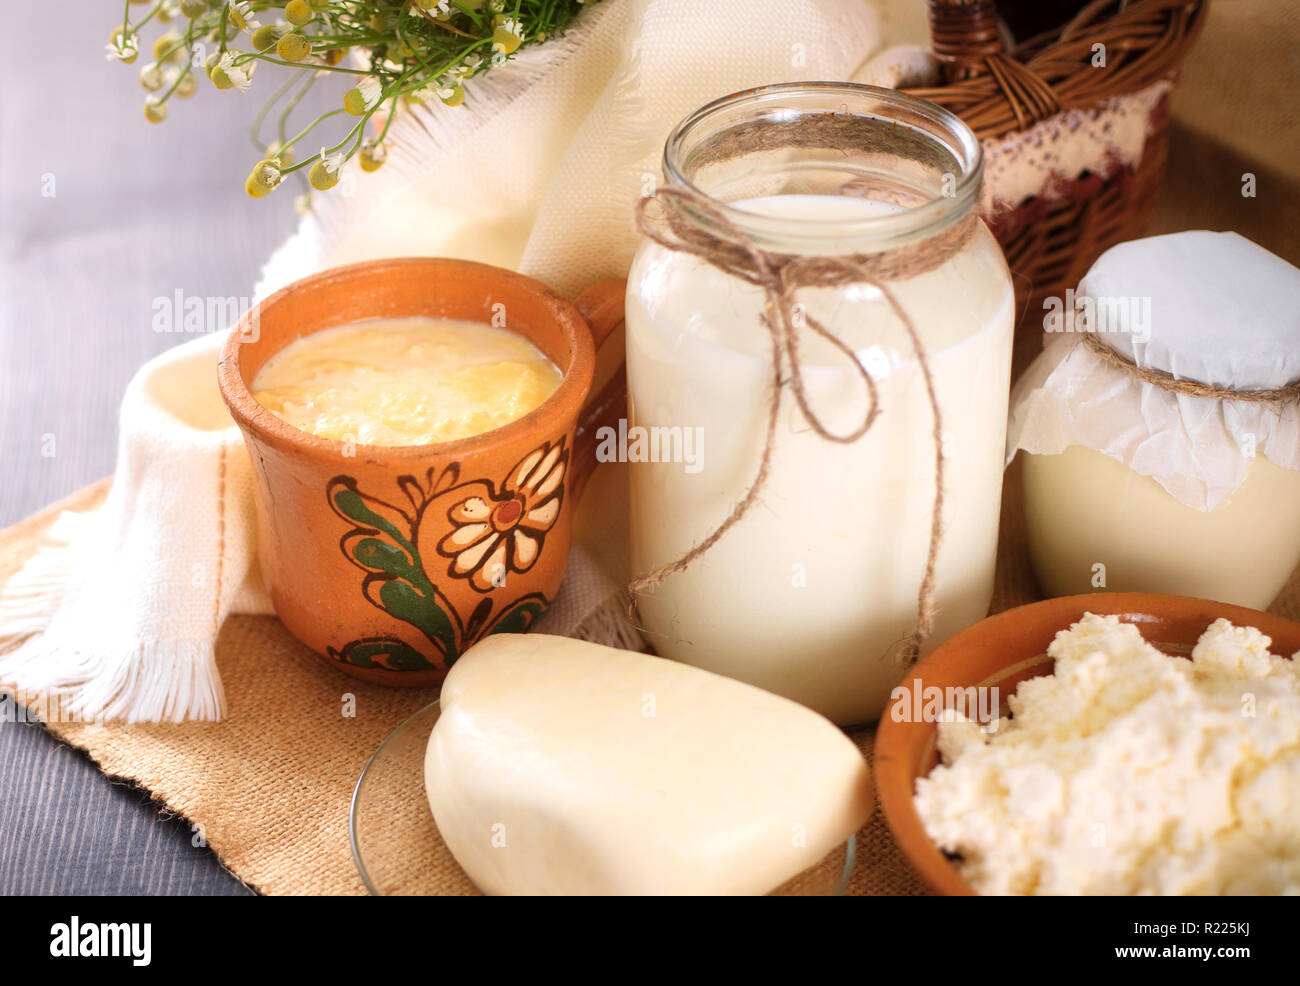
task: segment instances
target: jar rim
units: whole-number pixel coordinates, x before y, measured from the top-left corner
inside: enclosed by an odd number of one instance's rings
[[[696,109],[673,128],[665,143],[662,163],[666,181],[706,197],[714,209],[745,234],[814,250],[832,234],[838,242],[846,239],[868,241],[874,249],[885,249],[933,236],[963,219],[976,204],[983,173],[983,152],[979,139],[960,117],[939,105],[895,90],[851,82],[811,81],[772,84],[727,94]],[[961,170],[950,195],[944,194],[883,214],[836,221],[830,234],[825,219],[771,216],[718,199],[688,177],[687,146],[702,130],[734,110],[748,107],[758,110],[783,110],[794,116],[846,112],[850,115],[887,121],[894,127],[902,126],[946,152]],[[831,98],[841,99],[838,109],[816,108],[809,104],[824,103]],[[779,121],[778,116],[769,113],[765,118]]]

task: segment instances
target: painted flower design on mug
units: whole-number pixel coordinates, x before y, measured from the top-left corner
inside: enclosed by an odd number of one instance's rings
[[[559,518],[568,453],[562,440],[536,448],[514,466],[498,488],[489,483],[476,484],[481,489],[453,503],[446,514],[455,527],[438,544],[439,553],[452,559],[448,571],[451,576],[468,579],[477,591],[486,592],[502,584],[510,571],[526,573],[539,557],[546,534]]]
[[[522,633],[530,629],[547,609],[548,598],[528,584],[512,598],[501,593],[475,593],[464,585],[438,584],[430,566],[438,555],[437,542],[447,531],[445,503],[463,504],[472,499],[501,500],[490,481],[476,480],[460,483],[461,464],[455,461],[440,471],[429,467],[423,475],[403,475],[396,477],[396,495],[379,496],[374,489],[364,490],[354,476],[333,476],[326,491],[332,511],[348,525],[338,544],[347,560],[365,573],[358,587],[366,601],[392,619],[374,626],[374,632],[328,648],[328,654],[337,661],[357,667],[402,671],[447,670],[465,649],[484,636],[496,632]],[[537,503],[537,490],[546,480],[546,476],[525,478]],[[558,505],[558,493],[550,498]]]

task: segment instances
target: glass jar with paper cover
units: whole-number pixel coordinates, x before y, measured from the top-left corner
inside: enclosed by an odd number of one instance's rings
[[[976,214],[982,166],[979,142],[958,118],[939,107],[891,91],[832,82],[762,87],[716,100],[681,122],[666,141],[663,185],[637,208],[645,238],[630,272],[627,307],[630,437],[645,443],[631,467],[632,594],[649,640],[659,654],[749,682],[805,704],[843,725],[876,719],[907,665],[936,642],[986,615],[993,587],[1013,322],[1013,289],[1001,251]]]
[[[1008,434],[1008,462],[1023,450],[1025,512],[1030,552],[1041,588],[1051,596],[1106,590],[1141,590],[1194,596],[1263,609],[1277,596],[1300,559],[1300,270],[1237,234],[1191,231],[1123,243],[1104,253],[1085,276],[1042,353],[1016,385]]]

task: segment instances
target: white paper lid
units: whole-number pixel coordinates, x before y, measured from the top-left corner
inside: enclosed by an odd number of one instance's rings
[[[1240,389],[1278,388],[1300,377],[1300,270],[1236,233],[1201,231],[1175,233],[1121,243],[1105,252],[1080,282],[1075,303],[1092,304],[1093,323],[1103,343],[1137,364],[1210,385]]]
[[[1102,341],[1135,362],[1187,379],[1237,389],[1272,389],[1300,376],[1300,271],[1237,234],[1197,231],[1132,241],[1107,250],[1081,282],[1074,302],[1077,310],[1081,299],[1146,299],[1150,304],[1095,305]],[[1126,369],[1101,359],[1072,332],[1049,333],[1045,350],[1021,376],[1012,395],[1007,440],[1007,462],[1020,450],[1039,455],[1055,455],[1074,445],[1095,449],[1157,482],[1176,499],[1193,509],[1212,510],[1239,487],[1257,454],[1286,469],[1300,472],[1300,403],[1273,404],[1177,394],[1145,382]]]

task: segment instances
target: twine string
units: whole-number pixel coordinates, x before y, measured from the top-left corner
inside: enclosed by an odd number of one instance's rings
[[[628,587],[635,607],[636,595],[681,572],[710,550],[757,502],[769,477],[783,388],[788,387],[807,423],[822,439],[839,444],[855,443],[868,433],[880,415],[878,385],[850,345],[797,303],[800,289],[864,283],[878,290],[904,327],[922,374],[932,418],[935,472],[935,490],[925,567],[918,593],[916,625],[904,642],[903,661],[913,663],[934,626],[936,563],[942,540],[944,468],[942,417],[932,370],[919,331],[887,282],[937,267],[956,253],[974,230],[975,215],[920,244],[876,253],[845,256],[803,256],[772,253],[755,246],[712,201],[691,189],[667,186],[638,201],[634,215],[640,232],[664,249],[693,255],[731,276],[762,288],[765,304],[759,320],[769,335],[772,358],[772,379],[764,441],[758,468],[746,492],[717,527],[680,557],[634,578]],[[857,427],[838,435],[827,426],[808,400],[799,345],[799,330],[803,325],[846,357],[863,382],[868,405]],[[683,206],[705,217],[721,231],[721,236],[711,233],[683,215]],[[651,202],[659,202],[666,214],[668,233],[650,219],[647,211]]]
[[[1218,400],[1231,400],[1251,403],[1280,405],[1300,400],[1300,379],[1277,388],[1238,390],[1175,377],[1169,373],[1150,367],[1141,366],[1103,343],[1096,332],[1086,331],[1080,334],[1082,343],[1104,362],[1157,387],[1168,392]]]

